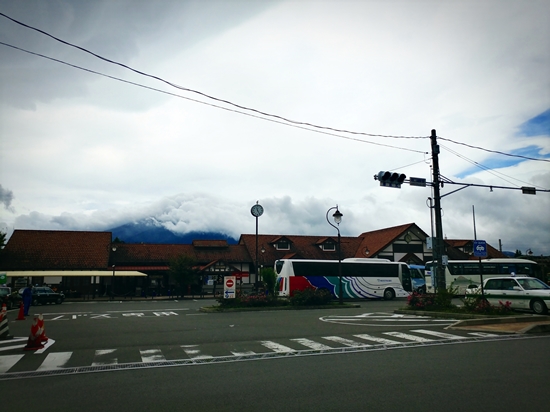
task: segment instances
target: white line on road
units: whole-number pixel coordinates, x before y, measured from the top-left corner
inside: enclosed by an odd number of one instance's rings
[[[239,352],[235,352],[231,351],[231,353],[235,356],[251,356],[256,355],[256,352],[251,351]]]
[[[36,371],[43,371],[59,369],[64,367],[69,360],[73,352],[57,352],[48,354],[46,358],[41,365]]]
[[[0,359],[0,373],[4,373],[6,372],[18,362],[24,355],[20,354],[22,355],[9,355],[1,356]]]
[[[331,347],[311,340],[309,339],[302,338],[298,338],[296,339],[289,339],[292,341],[299,343],[304,346],[308,347],[315,350],[323,350],[332,349]]]
[[[55,343],[55,340],[49,338],[47,342],[45,343],[43,348],[41,349],[39,349],[34,352],[35,354],[39,354],[43,353],[50,347]]]
[[[467,339],[467,337],[450,334],[436,331],[428,330],[419,329],[415,330],[411,330],[411,332],[420,333],[446,339]]]
[[[152,349],[148,350],[140,350],[141,358],[144,363],[151,362],[165,361],[166,360],[160,349]]]
[[[192,359],[210,359],[214,357],[210,355],[201,355],[201,350],[197,349],[194,349],[199,345],[181,345],[181,346],[187,355]]]
[[[366,340],[376,342],[380,344],[392,345],[399,344],[400,342],[383,338],[379,337],[372,336],[367,334],[360,334],[358,335],[353,335],[356,337]]]
[[[94,360],[92,364],[92,366],[110,365],[114,364],[118,364],[118,358],[114,357],[110,357],[107,355],[111,355],[117,350],[115,349],[106,349],[102,350],[96,350],[95,353]]]
[[[433,342],[433,340],[432,339],[424,338],[413,335],[408,334],[399,332],[384,332],[385,336],[386,335],[402,338],[403,339],[412,341],[417,342],[427,343],[428,342]]]
[[[324,339],[348,346],[353,347],[364,347],[373,346],[360,342],[359,342],[352,340],[343,338],[336,336],[327,336],[322,338]]]
[[[275,352],[282,353],[295,352],[295,350],[289,347],[270,341],[260,341],[261,344],[265,347]]]

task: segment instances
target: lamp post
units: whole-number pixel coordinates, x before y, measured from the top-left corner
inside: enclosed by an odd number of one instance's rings
[[[258,219],[264,212],[264,208],[257,202],[256,204],[252,206],[251,210],[251,214],[255,217],[256,221],[256,239],[255,256],[256,284],[256,290],[258,290],[260,278],[259,270],[258,265]]]
[[[113,262],[112,269],[113,271],[112,276],[111,295],[111,300],[114,300],[115,290],[114,292],[115,280],[115,265]],[[116,252],[117,249],[116,246],[112,243],[111,242],[110,249],[112,252]],[[113,257],[113,261],[114,263],[114,259]]]
[[[329,224],[337,230],[338,236],[338,266],[339,288],[339,303],[343,305],[343,293],[342,282],[341,259],[341,237],[339,227],[340,222],[341,224],[343,214],[338,210],[338,204],[334,207],[329,208],[326,214],[326,219]],[[331,223],[328,216],[331,210],[335,210],[336,210],[332,216],[336,225]]]

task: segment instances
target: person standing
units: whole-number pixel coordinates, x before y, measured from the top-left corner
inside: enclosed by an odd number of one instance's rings
[[[28,284],[26,288],[24,290],[22,294],[23,301],[24,305],[24,316],[29,316],[29,310],[32,300],[32,288],[30,284]]]

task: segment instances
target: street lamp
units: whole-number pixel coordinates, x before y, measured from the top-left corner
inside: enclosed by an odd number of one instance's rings
[[[112,276],[111,296],[111,300],[114,300],[115,290],[114,292],[115,278],[115,264],[113,264],[112,267],[113,272],[112,274],[113,278]],[[112,243],[110,248],[112,252],[116,252],[117,249],[115,245],[113,244]],[[114,262],[114,257],[113,260]]]
[[[337,230],[338,236],[338,266],[339,288],[339,303],[343,305],[343,293],[342,282],[341,259],[341,238],[340,234],[339,225],[341,223],[343,214],[338,210],[338,204],[337,206],[329,208],[326,214],[326,219],[329,224]],[[328,216],[331,210],[335,210],[336,210],[332,216],[336,225],[331,223]]]

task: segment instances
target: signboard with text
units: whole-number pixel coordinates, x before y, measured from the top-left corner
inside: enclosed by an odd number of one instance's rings
[[[224,279],[224,298],[227,299],[235,298],[236,284],[236,276],[225,276]]]
[[[477,257],[482,258],[487,257],[487,248],[486,241],[484,240],[474,240],[473,245],[473,253],[475,257]]]

